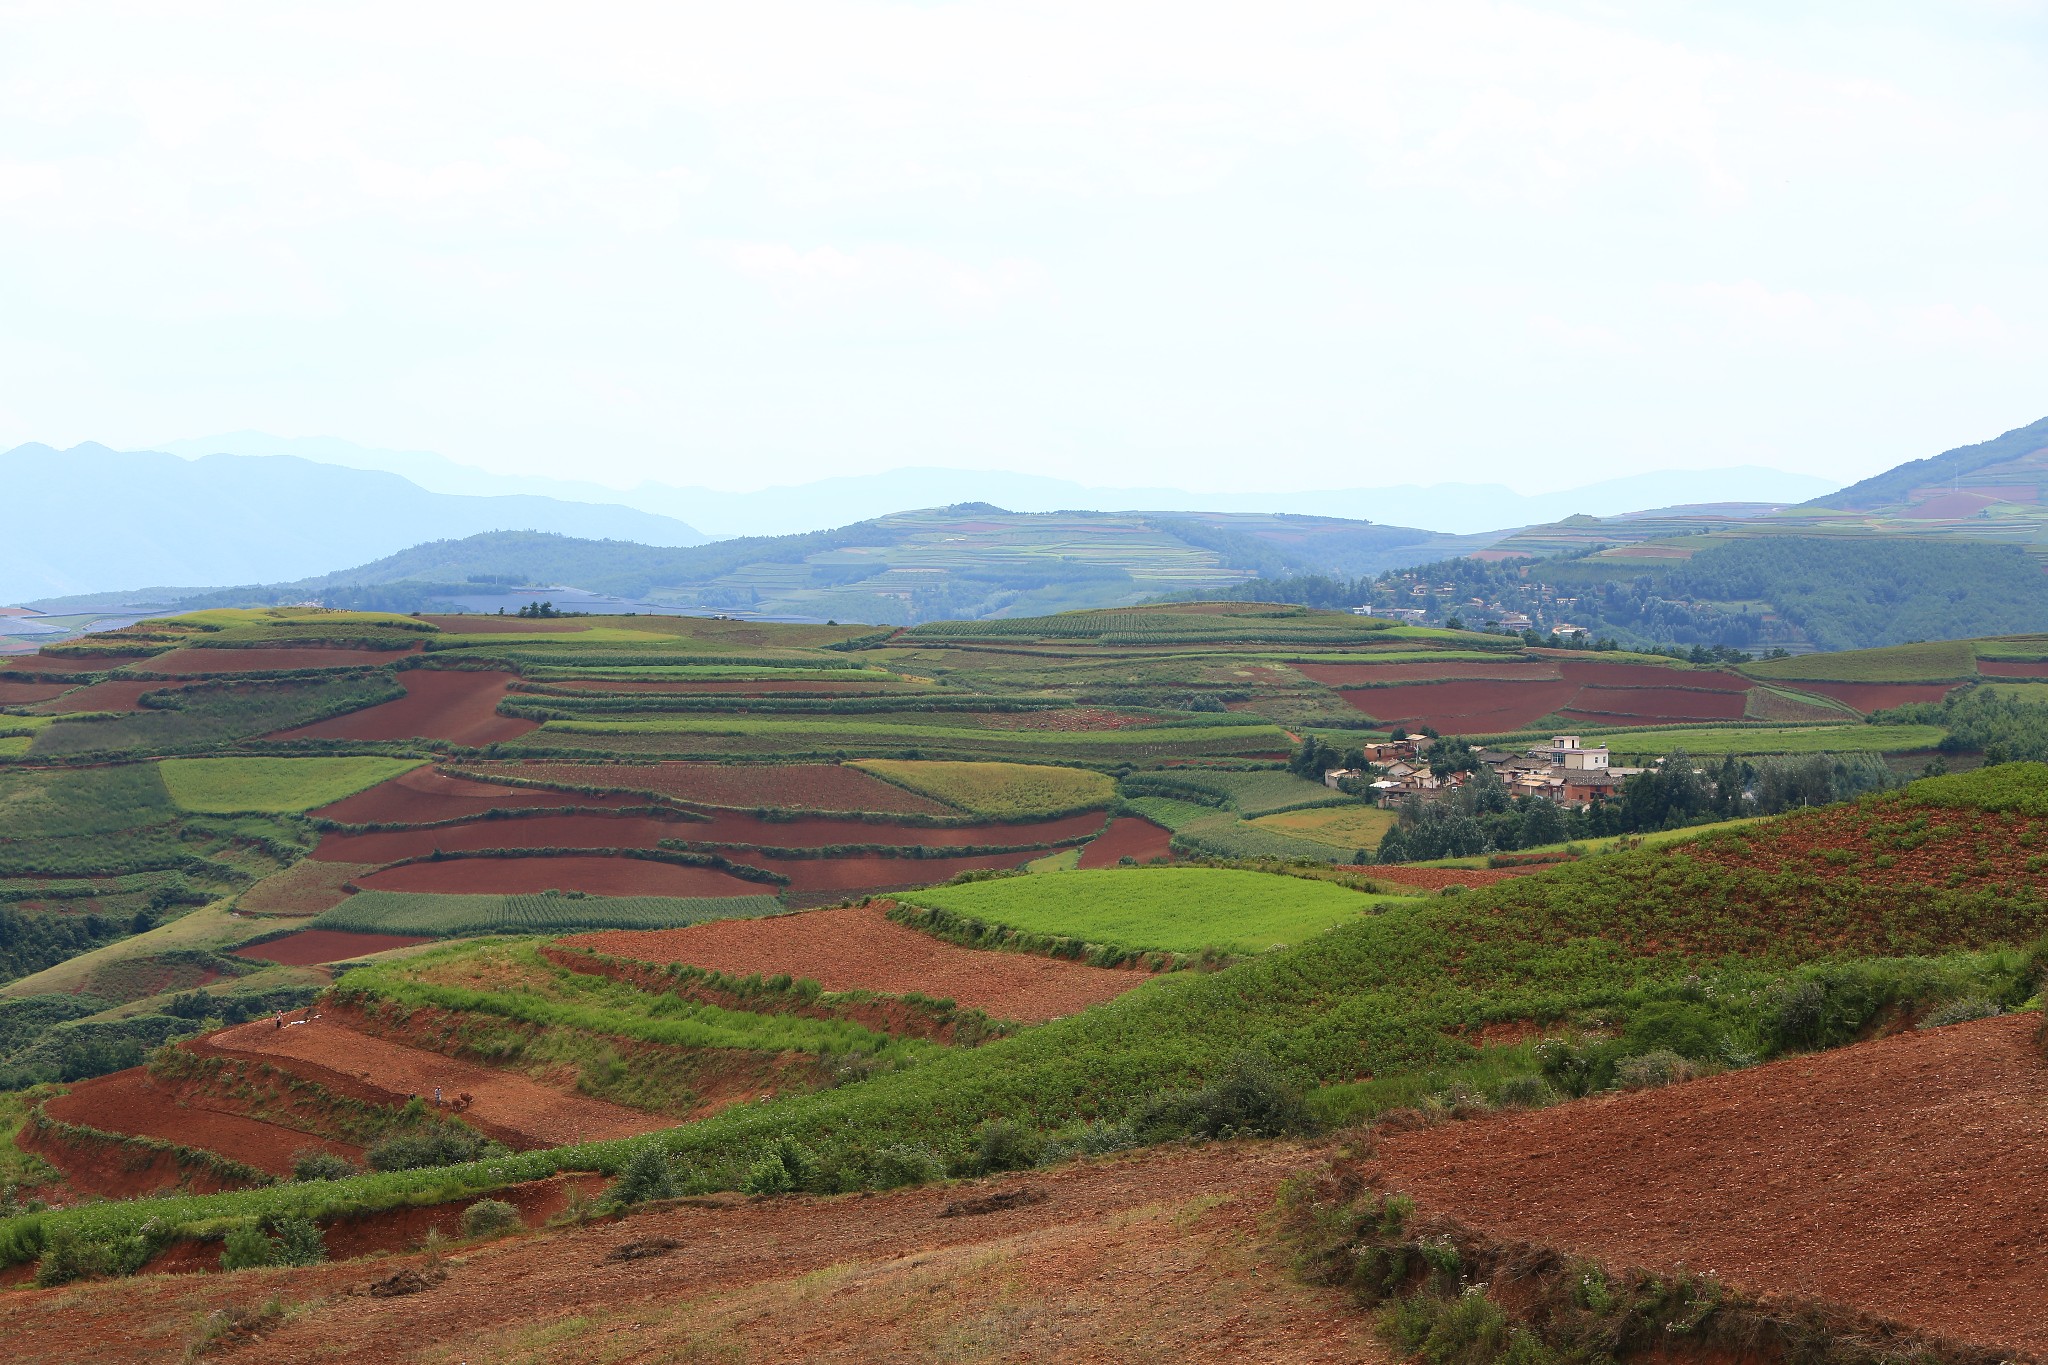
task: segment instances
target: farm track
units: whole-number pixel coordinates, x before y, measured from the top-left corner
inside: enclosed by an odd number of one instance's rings
[[[1150,978],[1140,972],[1098,968],[1062,959],[960,947],[893,922],[876,906],[853,906],[750,920],[718,921],[675,930],[603,932],[563,938],[561,944],[657,964],[679,962],[736,976],[786,974],[816,980],[827,991],[865,990],[946,998],[999,1019],[1038,1022],[1067,1015],[1125,993]]]
[[[1708,1271],[1751,1292],[1826,1300],[2001,1350],[2048,1353],[2048,1247],[2038,1235],[2048,1204],[2039,1173],[2048,1163],[2048,1071],[2035,1037],[2039,1016],[2019,1015],[1914,1032],[1651,1091],[1381,1138],[1368,1172],[1381,1184],[1414,1196],[1422,1213],[1447,1215],[1496,1238],[1527,1241],[1621,1265]]]
[[[217,1307],[256,1305],[272,1295],[311,1306],[287,1325],[221,1357],[282,1362],[453,1362],[734,1359],[770,1365],[814,1361],[1232,1362],[1388,1362],[1390,1357],[1341,1294],[1295,1283],[1259,1226],[1282,1180],[1318,1155],[1296,1144],[1227,1143],[1074,1164],[1053,1171],[873,1196],[807,1197],[650,1209],[618,1220],[486,1243],[447,1260],[448,1279],[425,1293],[383,1299],[351,1291],[419,1261],[413,1257],[215,1276],[186,1275],[0,1294],[0,1328],[22,1365],[90,1358],[116,1365],[174,1359],[199,1319]],[[1045,1198],[974,1217],[941,1217],[949,1201],[1025,1188]],[[643,1260],[607,1261],[621,1245],[672,1241],[675,1250]]]
[[[516,738],[539,728],[535,721],[497,715],[496,709],[514,675],[510,673],[416,668],[398,674],[405,696],[357,711],[275,733],[274,739],[322,738],[371,741],[421,738],[479,747]]]
[[[257,1021],[208,1035],[208,1051],[216,1055],[254,1057],[326,1084],[326,1073],[338,1074],[346,1083],[342,1093],[369,1091],[386,1103],[401,1104],[414,1095],[430,1098],[438,1086],[449,1103],[465,1092],[473,1099],[463,1118],[520,1150],[623,1137],[673,1126],[674,1120],[546,1086],[518,1072],[491,1068],[368,1034],[331,1013],[311,1023],[278,1029],[269,1021]]]

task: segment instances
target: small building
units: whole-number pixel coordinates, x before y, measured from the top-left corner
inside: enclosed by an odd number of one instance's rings
[[[1356,779],[1364,776],[1363,770],[1348,768],[1333,768],[1323,771],[1323,781],[1325,786],[1334,790],[1339,788],[1341,783],[1347,779]]]
[[[1525,631],[1531,628],[1533,623],[1529,616],[1520,612],[1510,611],[1502,614],[1500,618],[1500,624],[1505,627],[1517,631]]]

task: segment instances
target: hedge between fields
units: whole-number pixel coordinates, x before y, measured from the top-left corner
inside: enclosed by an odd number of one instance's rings
[[[460,860],[574,857],[615,857],[693,867],[713,868],[747,881],[786,886],[790,880],[786,875],[729,860],[714,853],[630,847],[583,847],[539,846],[466,850],[439,850],[398,860],[382,865],[379,871],[410,865]],[[347,887],[352,891],[364,890],[351,881]]]
[[[1233,955],[1213,951],[1191,954],[1159,950],[1136,950],[1070,936],[1031,933],[940,908],[891,902],[884,911],[888,918],[907,927],[970,948],[999,950],[1078,961],[1101,968],[1117,968],[1136,963],[1155,973],[1195,968],[1218,969],[1239,960]]]

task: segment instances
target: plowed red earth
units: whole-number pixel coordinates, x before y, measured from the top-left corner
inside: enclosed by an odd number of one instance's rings
[[[1454,680],[1536,681],[1555,680],[1562,676],[1553,664],[1545,661],[1458,662],[1446,661],[1441,663],[1417,662],[1374,664],[1293,664],[1296,670],[1316,682],[1335,688],[1363,687],[1383,683]]]
[[[1432,868],[1399,865],[1358,866],[1354,870],[1371,879],[1435,891],[1453,885],[1480,887],[1540,870],[1542,865],[1518,868],[1483,869]]]
[[[323,930],[305,930],[274,940],[233,950],[235,956],[292,965],[317,965],[346,960],[372,953],[433,941],[425,937]]]
[[[1957,685],[1946,683],[1917,684],[1797,682],[1787,685],[1798,690],[1825,696],[1866,712],[1909,704],[1939,702]]]
[[[479,815],[488,810],[529,807],[554,808],[569,806],[612,808],[650,804],[638,793],[582,794],[481,782],[449,776],[431,768],[417,768],[313,812],[317,816],[344,824],[421,823]]]
[[[1742,691],[1588,685],[1580,688],[1568,711],[1592,715],[1613,715],[1657,721],[1682,720],[1738,720],[1744,715],[1745,695]]]
[[[2032,661],[1980,658],[1977,663],[1978,672],[1983,676],[2020,678],[2048,678],[2048,661]]]
[[[1171,856],[1171,831],[1140,817],[1127,816],[1114,819],[1104,831],[1085,846],[1077,866],[1086,869],[1115,866],[1121,858],[1128,856],[1142,863]]]
[[[1736,719],[1743,715],[1744,693],[1755,684],[1734,674],[1552,658],[1560,676],[1554,680],[1483,679],[1466,676],[1450,681],[1342,691],[1345,701],[1382,724],[1427,725],[1449,732],[1470,734],[1518,729],[1555,712],[1594,721],[1610,716],[1626,718],[1627,723],[1656,724]]]
[[[542,1147],[620,1137],[674,1125],[675,1121],[543,1085],[520,1073],[493,1069],[364,1034],[330,1017],[277,1029],[271,1021],[257,1021],[209,1035],[213,1051],[261,1058],[321,1082],[324,1072],[338,1073],[354,1088],[366,1086],[395,1103],[414,1095],[429,1097],[438,1086],[449,1101],[466,1092],[473,1098],[464,1115],[521,1147]]]
[[[423,1293],[385,1298],[354,1291],[420,1259],[116,1280],[0,1295],[0,1326],[13,1359],[137,1365],[178,1359],[198,1322],[222,1307],[248,1308],[276,1295],[299,1306],[284,1324],[226,1357],[279,1362],[431,1362],[744,1360],[759,1365],[867,1365],[882,1361],[1208,1362],[1347,1365],[1391,1359],[1343,1292],[1301,1285],[1261,1229],[1281,1181],[1317,1158],[1300,1145],[1230,1142],[1095,1161],[982,1183],[866,1195],[706,1201],[441,1253],[448,1279]],[[949,1201],[1028,1188],[1045,1197],[976,1217],[941,1217]],[[622,1245],[671,1241],[672,1253],[623,1263],[607,1260]]]
[[[821,858],[786,858],[747,852],[735,856],[734,860],[789,876],[788,891],[792,894],[852,893],[902,889],[937,884],[968,870],[1018,867],[1042,855],[1042,851],[1030,850],[1014,852],[943,857],[907,858],[868,853]],[[757,886],[756,891],[771,889]]]
[[[47,1103],[44,1110],[54,1119],[131,1136],[146,1137],[213,1152],[275,1175],[289,1176],[295,1151],[315,1146],[354,1159],[361,1158],[361,1149],[232,1112],[201,1107],[160,1084],[139,1067],[76,1084],[69,1093]]]
[[[549,681],[544,685],[548,690],[599,693],[693,694],[704,693],[734,693],[746,695],[865,693],[884,691],[914,693],[916,689],[900,685],[890,686],[895,680],[879,677],[873,682],[846,680],[744,680],[726,679],[657,681],[653,680],[613,681],[589,679]]]
[[[31,653],[8,656],[4,662],[5,671],[14,672],[72,674],[91,673],[111,666],[110,661],[89,657],[69,657]]]
[[[1344,701],[1383,724],[1428,725],[1448,733],[1483,733],[1518,729],[1566,706],[1579,690],[1579,684],[1561,679],[1544,681],[1451,681],[1341,692]]]
[[[685,897],[712,897],[774,894],[775,887],[741,879],[714,868],[687,866],[644,859],[575,854],[552,857],[470,858],[415,863],[383,869],[357,881],[362,889],[475,894],[529,894],[549,889],[608,895]]]
[[[1373,1167],[1378,1180],[1415,1198],[1424,1212],[1446,1214],[1500,1238],[1535,1242],[1616,1264],[1709,1272],[1751,1292],[1832,1300],[1925,1330],[2015,1351],[2048,1352],[2048,1244],[2037,1234],[2047,1216],[2048,1071],[2034,1037],[2039,1018],[2021,1015],[1904,1034],[1668,1088],[1382,1138]]]
[[[1102,828],[1104,815],[1098,810],[1052,820],[1013,824],[994,823],[936,827],[811,817],[788,820],[764,820],[746,812],[718,811],[708,823],[692,824],[684,838],[707,842],[792,847],[856,844],[940,847],[1021,847],[1065,842],[1083,838]]]
[[[479,747],[513,738],[536,730],[537,722],[495,714],[512,675],[503,673],[460,670],[414,669],[398,675],[406,695],[386,703],[277,733],[274,738],[331,738],[365,740],[423,738]]]
[[[816,811],[858,811],[891,814],[958,815],[952,808],[854,769],[831,764],[728,764],[681,762],[625,764],[491,762],[462,765],[463,771],[561,784],[657,793],[687,802],[744,809],[761,807]]]
[[[1719,867],[1801,872],[1823,878],[1925,885],[1998,886],[2019,895],[2038,884],[2040,873],[2028,864],[2048,848],[2048,822],[2013,813],[1907,806],[1892,800],[1803,811],[1742,831],[1740,839],[1712,838],[1672,845],[1669,856],[1684,856]],[[1839,851],[1856,855],[1845,862],[1830,861],[1823,855]],[[1894,847],[1894,841],[1918,841],[1913,848]],[[1892,860],[1881,868],[1874,862],[1880,855]],[[1910,827],[1915,818],[1926,822],[1917,832]]]
[[[0,705],[13,706],[23,706],[56,698],[71,689],[69,684],[58,682],[22,682],[0,679]]]
[[[509,817],[425,828],[375,831],[357,834],[330,833],[323,836],[313,856],[326,861],[384,863],[428,855],[437,849],[445,852],[507,848],[655,848],[662,839],[698,838],[705,824],[681,818],[669,819],[638,815],[547,815]]]
[[[1745,692],[1755,685],[1750,679],[1734,674],[1708,670],[1688,670],[1652,665],[1572,659],[1558,659],[1558,667],[1567,679],[1584,684],[1633,687],[1678,688],[1696,690]]]
[[[180,648],[128,664],[128,671],[184,676],[239,672],[374,667],[388,665],[409,651],[391,651],[343,648]]]
[[[139,699],[149,692],[176,690],[178,684],[157,680],[149,681],[110,680],[87,685],[52,701],[34,707],[41,714],[57,714],[94,711],[115,712],[132,712],[140,710]]]
[[[1018,953],[973,950],[945,942],[890,921],[878,906],[854,906],[750,920],[717,921],[680,930],[603,932],[562,939],[564,945],[587,947],[606,954],[662,964],[678,962],[739,976],[788,974],[816,980],[827,990],[870,990],[893,994],[917,993],[947,999],[997,1018],[1037,1022],[1070,1014],[1133,989],[1148,978],[1133,971],[1113,971],[1064,960]]]

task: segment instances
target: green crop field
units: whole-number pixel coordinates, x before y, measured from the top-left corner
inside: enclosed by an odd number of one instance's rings
[[[1311,937],[1374,909],[1382,900],[1327,882],[1218,868],[1114,868],[1005,879],[906,893],[898,898],[908,903],[946,911],[1034,934],[1068,937],[1127,949],[1193,952],[1214,948],[1233,953],[1256,953]]]
[[[1241,771],[1189,769],[1137,773],[1123,782],[1122,791],[1134,795],[1159,795],[1220,802],[1250,817],[1323,805],[1358,804],[1358,799],[1281,769]]]
[[[1849,725],[1833,726],[1793,726],[1751,729],[1740,727],[1686,729],[1682,728],[1605,732],[1598,737],[1617,755],[1662,755],[1681,749],[1695,756],[1732,754],[1745,756],[1827,753],[1896,753],[1935,748],[1947,731],[1936,725]]]
[[[1002,820],[1031,819],[1107,805],[1115,796],[1115,783],[1105,775],[1085,770],[1028,764],[869,759],[848,764],[895,784],[945,803],[967,813]]]
[[[1741,670],[1751,676],[1772,681],[1859,682],[1937,682],[1976,677],[1976,646],[1971,640],[1931,642],[1835,653],[1817,653],[1745,665]]]
[[[184,810],[211,813],[264,812],[299,812],[326,805],[420,766],[426,760],[367,757],[231,757],[164,760],[158,765],[172,802]]]
[[[359,932],[436,937],[455,937],[506,934],[550,935],[611,929],[655,929],[680,927],[715,919],[756,917],[780,912],[783,906],[770,895],[696,898],[526,894],[447,894],[363,891],[309,921],[311,927]]]

